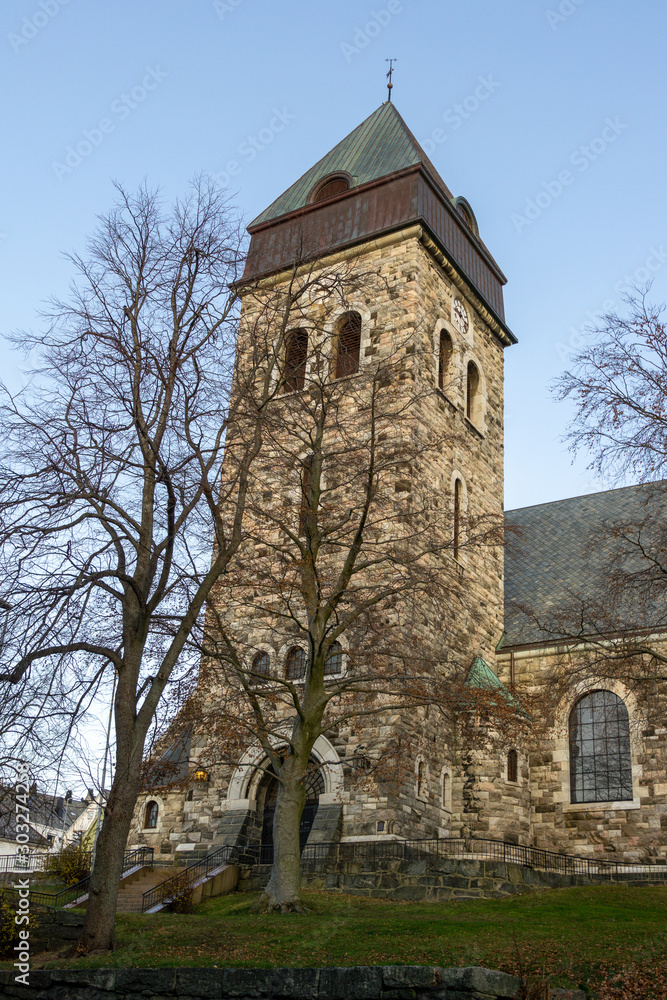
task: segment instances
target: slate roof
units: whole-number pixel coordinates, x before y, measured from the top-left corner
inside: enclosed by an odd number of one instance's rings
[[[626,532],[637,534],[637,526],[641,524],[642,542],[656,554],[664,554],[667,527],[664,523],[667,503],[667,481],[611,490],[506,512],[507,539],[505,555],[505,630],[503,648],[520,645],[534,645],[586,632],[590,635],[605,631],[605,624],[614,630],[656,630],[667,626],[667,582],[660,573],[649,598],[626,592],[612,596],[608,586],[610,567],[621,566],[624,572],[647,574],[650,565],[626,539]],[[582,609],[587,613],[580,619]]]
[[[357,187],[422,163],[450,201],[453,196],[393,103],[385,102],[281,195],[251,223],[249,229],[304,207],[315,184],[332,173],[344,172],[352,176],[352,187]]]

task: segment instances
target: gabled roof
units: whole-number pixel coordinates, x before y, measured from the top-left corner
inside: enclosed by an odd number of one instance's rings
[[[357,187],[420,164],[424,165],[445,196],[451,199],[452,195],[393,103],[387,102],[382,105],[303,175],[252,222],[249,229],[306,206],[310,194],[316,183],[331,174],[339,172],[350,174],[352,186]]]
[[[652,563],[642,557],[636,539],[640,530],[642,546],[649,556],[664,563],[667,481],[620,488],[509,511],[504,515],[508,531],[505,554],[505,634],[503,648],[521,645],[535,645],[587,634],[591,636],[610,632],[656,630],[667,628],[667,611],[664,579],[660,578],[652,591],[634,590],[628,586],[618,595],[611,589],[610,574],[616,566],[624,573],[641,574],[650,569]]]

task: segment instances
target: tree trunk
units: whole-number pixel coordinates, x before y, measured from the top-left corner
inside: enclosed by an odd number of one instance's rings
[[[274,857],[270,880],[256,904],[256,908],[284,913],[291,912],[304,912],[300,900],[301,882],[299,830],[301,818],[306,799],[306,791],[303,779],[303,770],[297,763],[296,758],[290,757],[283,765],[280,772],[281,782],[279,789],[273,824]]]
[[[125,850],[138,793],[139,775],[128,779],[126,771],[117,771],[104,814],[104,821],[98,837],[94,869],[92,873],[84,927],[76,948],[77,953],[112,950],[114,944],[116,908]]]

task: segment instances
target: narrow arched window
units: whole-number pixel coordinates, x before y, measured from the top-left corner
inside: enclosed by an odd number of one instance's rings
[[[518,754],[515,749],[511,749],[508,753],[507,758],[507,780],[510,782],[518,782]]]
[[[448,772],[444,772],[442,776],[442,807],[446,810],[451,811],[451,778]]]
[[[301,495],[299,511],[299,537],[306,537],[308,520],[311,513],[312,493],[312,468],[314,457],[309,455],[303,462],[301,473]]]
[[[425,787],[425,767],[424,762],[420,760],[417,767],[417,797],[424,797]]]
[[[439,343],[438,366],[438,388],[444,392],[450,377],[450,370],[453,347],[451,339],[448,333],[444,330],[440,331]]]
[[[324,673],[325,677],[342,673],[343,650],[340,643],[336,641],[332,644],[325,664]]]
[[[361,335],[361,316],[356,312],[350,312],[343,320],[339,329],[337,341],[337,351],[335,371],[335,378],[338,379],[355,373],[359,370]]]
[[[254,675],[253,680],[256,681],[261,678],[268,678],[270,675],[270,658],[268,653],[264,651],[259,651],[254,657],[252,663],[252,670]]]
[[[303,389],[305,384],[306,368],[308,345],[308,336],[305,330],[300,329],[291,332],[287,335],[285,343],[285,355],[284,378],[282,392],[291,392]]]
[[[572,709],[569,720],[571,803],[629,801],[633,799],[632,770],[628,712],[621,698],[608,690],[597,690],[581,698]]]
[[[479,371],[474,362],[470,361],[467,366],[466,391],[466,414],[467,418],[477,425],[479,424],[480,394],[480,376]]]
[[[144,828],[149,829],[156,829],[158,822],[158,804],[154,801],[149,801],[145,807],[144,822]]]
[[[453,548],[454,558],[458,560],[460,552],[461,532],[461,521],[462,485],[461,480],[457,478],[454,484],[454,499],[453,522]]]
[[[290,649],[287,655],[286,662],[285,673],[287,680],[300,680],[305,677],[306,669],[306,652],[300,647],[295,646]]]

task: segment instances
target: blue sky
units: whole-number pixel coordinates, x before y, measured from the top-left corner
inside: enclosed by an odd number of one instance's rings
[[[200,170],[227,179],[248,222],[385,99],[385,57],[398,58],[393,99],[451,189],[471,201],[484,239],[508,278],[506,319],[520,340],[506,355],[506,500],[509,508],[590,492],[603,487],[579,461],[574,467],[561,441],[570,413],[549,396],[549,382],[567,365],[578,334],[596,310],[620,305],[624,282],[654,276],[654,298],[667,298],[667,229],[664,210],[665,106],[662,76],[667,8],[656,0],[631,5],[620,0],[464,0],[386,0],[325,4],[302,0],[116,0],[110,5],[80,0],[10,0],[0,10],[3,157],[0,220],[1,331],[36,325],[41,301],[65,290],[72,273],[60,251],[79,248],[113,200],[112,178],[133,189],[144,177],[171,197],[184,192],[189,179]],[[20,357],[2,350],[3,377],[12,385],[20,384]],[[83,141],[86,154],[78,161],[66,152]]]

